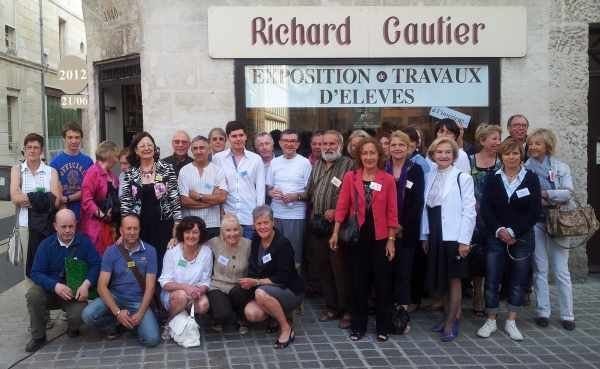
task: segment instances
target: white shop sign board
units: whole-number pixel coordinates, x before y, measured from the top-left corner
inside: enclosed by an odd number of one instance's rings
[[[264,7],[260,6],[237,7],[215,6],[208,9],[209,55],[213,58],[349,58],[462,57],[524,57],[527,49],[527,9],[522,6],[423,6],[398,7],[378,6],[371,7],[287,6]]]
[[[420,107],[443,106],[488,107],[489,75],[487,65],[439,65],[249,65],[245,67],[245,95],[247,108],[285,107],[289,108],[310,107]]]

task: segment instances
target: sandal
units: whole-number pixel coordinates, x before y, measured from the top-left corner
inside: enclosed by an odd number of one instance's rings
[[[388,336],[387,334],[378,334],[376,338],[377,341],[379,342],[383,342],[387,341],[389,337]]]
[[[353,331],[349,337],[351,341],[359,341],[364,335],[364,333],[356,331]]]
[[[330,310],[325,310],[321,312],[321,313],[318,320],[321,322],[325,322],[329,321],[336,320],[338,316],[338,314]]]

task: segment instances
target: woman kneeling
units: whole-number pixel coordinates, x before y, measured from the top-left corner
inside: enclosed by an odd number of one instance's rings
[[[253,219],[256,235],[252,241],[250,254],[248,262],[248,277],[239,279],[241,287],[245,289],[254,289],[254,300],[247,304],[244,313],[249,322],[259,322],[271,317],[279,323],[280,333],[274,347],[279,349],[287,347],[294,339],[294,330],[287,320],[286,314],[292,311],[302,303],[304,288],[304,282],[298,274],[295,267],[293,250],[289,241],[274,228],[273,212],[269,206],[260,206],[253,210]]]
[[[176,229],[177,245],[166,252],[163,263],[163,269],[159,281],[162,288],[161,295],[161,302],[171,317],[186,309],[193,303],[196,314],[205,314],[209,308],[209,303],[206,293],[210,284],[213,264],[212,250],[204,244],[207,236],[205,223],[201,218],[194,216],[184,217]]]

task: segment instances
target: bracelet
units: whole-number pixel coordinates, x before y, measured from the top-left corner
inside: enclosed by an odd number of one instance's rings
[[[395,237],[391,236],[387,238],[389,239],[387,240],[391,240],[394,241],[397,239]]]
[[[119,315],[122,311],[120,308],[115,315],[115,317],[119,318],[118,317]]]

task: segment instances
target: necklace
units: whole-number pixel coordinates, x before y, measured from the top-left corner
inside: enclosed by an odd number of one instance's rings
[[[149,170],[145,170],[140,167],[140,169],[142,176],[146,179],[150,179],[153,174],[155,170],[155,164],[153,164],[151,168]]]

